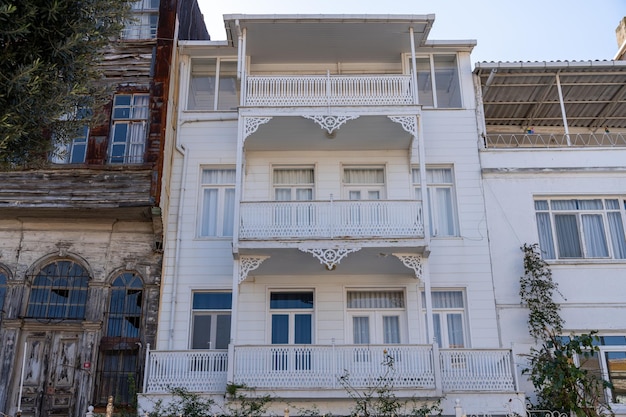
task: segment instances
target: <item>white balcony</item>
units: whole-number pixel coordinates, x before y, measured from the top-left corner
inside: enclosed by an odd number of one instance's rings
[[[251,75],[247,77],[245,101],[245,106],[277,107],[312,106],[374,106],[397,105],[410,105],[415,103],[409,75],[332,75],[328,74],[324,76],[259,76]]]
[[[493,133],[485,135],[485,147],[489,149],[512,148],[571,148],[594,147],[626,147],[626,134],[618,132],[616,133],[581,133],[561,134],[539,133]]]
[[[422,209],[422,202],[416,200],[394,201],[297,201],[275,202],[242,202],[240,208],[241,216],[239,238],[243,240],[284,240],[356,238],[420,238],[424,236]]]
[[[257,346],[234,346],[233,382],[262,390],[310,390],[330,392],[344,390],[339,379],[345,376],[351,387],[356,389],[371,387],[381,378],[387,378],[388,383],[398,389],[422,390],[425,395],[440,388],[444,393],[469,391],[490,392],[511,392],[517,389],[513,372],[512,354],[510,350],[500,349],[437,349],[429,345],[259,345]],[[175,387],[184,387],[193,392],[224,393],[227,385],[227,351],[195,351],[149,351],[145,376],[144,393],[164,393]],[[384,365],[386,355],[392,359],[393,366]]]

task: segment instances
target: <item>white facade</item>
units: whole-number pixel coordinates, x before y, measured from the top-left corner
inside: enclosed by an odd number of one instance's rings
[[[504,413],[510,400],[523,407],[523,395],[518,393],[512,351],[501,341],[498,327],[478,149],[479,137],[470,56],[475,41],[433,41],[426,39],[435,16],[262,16],[226,15],[227,42],[184,42],[180,47],[178,106],[166,171],[166,238],[157,345],[151,348],[141,405],[149,409],[151,401],[167,395],[167,386],[182,386],[221,399],[228,383],[244,384],[306,407],[316,403],[322,412],[343,413],[350,408],[348,395],[337,380],[347,370],[355,387],[364,389],[386,370],[380,365],[386,353],[394,358],[394,383],[400,398],[443,399],[444,414],[454,414],[454,401],[460,398],[466,413]]]
[[[625,107],[613,92],[622,90],[625,80],[626,62],[600,61],[563,63],[480,63],[476,70],[483,94],[485,121],[485,146],[480,153],[492,258],[494,289],[503,345],[511,344],[516,353],[527,353],[533,342],[527,327],[528,311],[520,304],[519,279],[523,274],[521,245],[539,243],[544,259],[548,262],[560,294],[555,294],[555,301],[561,305],[561,316],[565,320],[564,335],[586,333],[596,329],[600,338],[600,356],[585,363],[588,369],[600,371],[603,377],[615,385],[605,393],[616,414],[626,414],[623,363],[626,356],[626,283],[624,279],[626,260],[624,233],[626,181],[624,127]],[[522,378],[522,388],[531,393],[532,386]],[[613,104],[606,106],[608,96],[614,96]]]

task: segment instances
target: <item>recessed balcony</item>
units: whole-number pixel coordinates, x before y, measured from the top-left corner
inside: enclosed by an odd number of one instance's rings
[[[410,105],[415,103],[411,75],[328,75],[276,76],[265,76],[251,75],[247,77],[244,105],[251,107],[304,107],[327,106],[377,106]]]

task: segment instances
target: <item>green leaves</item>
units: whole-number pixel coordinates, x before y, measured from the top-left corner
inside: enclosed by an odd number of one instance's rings
[[[57,140],[69,140],[68,134],[85,122],[75,117],[76,109],[84,106],[96,107],[103,102],[105,95],[104,85],[100,82],[102,75],[98,65],[101,59],[104,47],[117,37],[128,14],[132,0],[84,0],[80,2],[73,0],[4,0],[0,7],[0,168],[14,168],[37,165],[45,161],[47,152],[51,147],[50,139],[53,131]],[[61,119],[66,127],[59,129]]]
[[[529,367],[523,370],[523,374],[527,374],[535,389],[538,401],[537,408],[542,409],[576,414],[577,416],[596,417],[600,415],[612,415],[611,409],[604,399],[604,389],[610,386],[609,382],[603,380],[599,374],[589,371],[598,367],[598,338],[595,331],[580,335],[562,336],[564,321],[560,315],[560,305],[553,300],[554,293],[559,291],[557,285],[552,279],[552,273],[547,263],[541,258],[538,244],[530,245],[525,244],[521,248],[524,254],[524,276],[520,278],[520,295],[522,303],[529,309],[529,333],[535,340],[537,347],[532,348],[528,357]],[[585,368],[586,360],[595,365]]]

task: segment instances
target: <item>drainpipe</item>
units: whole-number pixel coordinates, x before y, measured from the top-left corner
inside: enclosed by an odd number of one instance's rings
[[[183,159],[183,165],[181,175],[179,200],[177,216],[176,238],[175,243],[174,270],[172,284],[172,291],[170,307],[169,327],[168,350],[173,350],[175,316],[177,303],[177,290],[180,271],[180,256],[182,236],[182,217],[183,204],[185,199],[186,187],[185,177],[188,165],[188,160],[186,152],[186,148],[182,145],[180,135],[176,131],[175,150],[181,154]],[[184,74],[182,78],[187,78],[185,70],[187,66],[185,62],[181,62],[180,67],[180,74]]]

